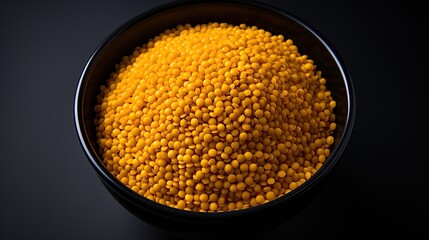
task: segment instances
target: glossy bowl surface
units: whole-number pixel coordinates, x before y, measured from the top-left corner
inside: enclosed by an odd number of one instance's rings
[[[190,238],[220,238],[234,235],[241,236],[246,232],[254,233],[263,232],[286,222],[293,217],[313,200],[345,150],[351,135],[355,114],[355,105],[354,92],[349,74],[342,60],[326,39],[311,26],[289,13],[263,3],[257,3],[233,1],[179,1],[158,7],[134,17],[111,33],[93,53],[83,70],[76,89],[74,105],[74,118],[77,134],[83,150],[96,173],[106,188],[123,207],[145,222],[174,235]],[[175,209],[159,204],[140,196],[118,181],[103,165],[96,138],[94,122],[95,115],[93,110],[99,90],[122,57],[131,53],[135,47],[140,46],[166,29],[175,27],[179,24],[200,24],[210,22],[227,22],[233,24],[241,24],[254,25],[276,34],[281,34],[288,38],[292,38],[302,54],[307,54],[316,64],[327,80],[327,85],[337,103],[336,112],[337,129],[334,134],[336,140],[324,165],[315,175],[295,190],[277,199],[259,206],[237,211],[218,213],[200,213]]]

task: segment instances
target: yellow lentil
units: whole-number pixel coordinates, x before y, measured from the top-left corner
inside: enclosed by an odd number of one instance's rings
[[[135,49],[133,53],[124,57],[101,88],[97,99],[95,124],[99,147],[106,167],[121,182],[137,193],[154,201],[171,207],[192,211],[210,212],[231,211],[256,206],[284,195],[297,188],[319,170],[331,152],[330,148],[334,141],[333,133],[336,127],[334,110],[336,103],[326,85],[327,81],[313,60],[300,52],[292,39],[287,39],[282,35],[275,35],[258,27],[241,24],[237,26],[226,23],[213,22],[193,26],[189,24],[179,25],[162,33]]]

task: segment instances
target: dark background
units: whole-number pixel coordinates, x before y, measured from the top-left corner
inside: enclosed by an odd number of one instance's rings
[[[81,149],[74,126],[73,115],[74,92],[82,70],[91,54],[106,36],[130,18],[149,9],[171,1],[162,0],[152,1],[131,0],[121,1],[21,1],[1,2],[0,7],[0,205],[0,239],[105,239],[176,239],[137,219],[118,204],[102,185]],[[423,34],[428,30],[423,17],[424,7],[404,1],[353,1],[266,1],[302,19],[322,33],[338,52],[348,68],[354,85],[357,103],[357,115],[352,137],[331,178],[316,200],[289,223],[265,234],[264,239],[308,238],[323,237],[342,239],[352,237],[405,237],[415,239],[428,236],[428,173],[427,122],[424,116],[428,110],[426,90],[427,75],[427,44]],[[251,231],[251,229],[237,229],[237,231]]]

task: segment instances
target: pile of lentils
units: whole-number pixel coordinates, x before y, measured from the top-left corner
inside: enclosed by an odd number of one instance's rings
[[[211,22],[197,25],[184,24],[167,30],[137,48],[128,56],[124,56],[100,90],[95,108],[96,116],[95,123],[98,142],[105,166],[118,180],[138,194],[158,203],[178,209],[201,212],[223,212],[243,209],[260,205],[284,195],[297,188],[317,172],[330,154],[330,147],[334,142],[333,132],[336,127],[334,111],[336,103],[326,85],[326,80],[314,62],[307,55],[301,54],[293,41],[254,26]]]

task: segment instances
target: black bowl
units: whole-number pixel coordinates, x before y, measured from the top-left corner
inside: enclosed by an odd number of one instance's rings
[[[76,90],[74,106],[74,119],[79,141],[90,163],[106,188],[123,207],[145,222],[174,235],[186,237],[223,238],[227,236],[242,236],[246,232],[253,234],[261,233],[286,222],[292,218],[313,200],[337,163],[347,144],[351,135],[355,112],[355,102],[351,79],[344,64],[334,49],[320,33],[293,15],[263,3],[209,1],[191,2],[181,1],[162,6],[143,13],[133,18],[118,28],[102,42],[89,59],[82,73]],[[94,122],[95,115],[94,110],[100,85],[104,84],[116,64],[120,62],[122,56],[129,55],[136,46],[140,46],[166,29],[175,27],[179,24],[200,24],[209,22],[227,22],[233,24],[241,24],[254,25],[276,34],[281,34],[294,40],[301,53],[306,54],[315,62],[327,80],[327,85],[337,103],[335,110],[337,126],[334,135],[336,141],[332,146],[331,153],[320,170],[307,181],[296,189],[277,199],[259,206],[231,212],[211,213],[193,212],[171,208],[154,202],[143,197],[134,192],[120,182],[104,167],[97,143]],[[240,230],[244,228],[251,230]]]

